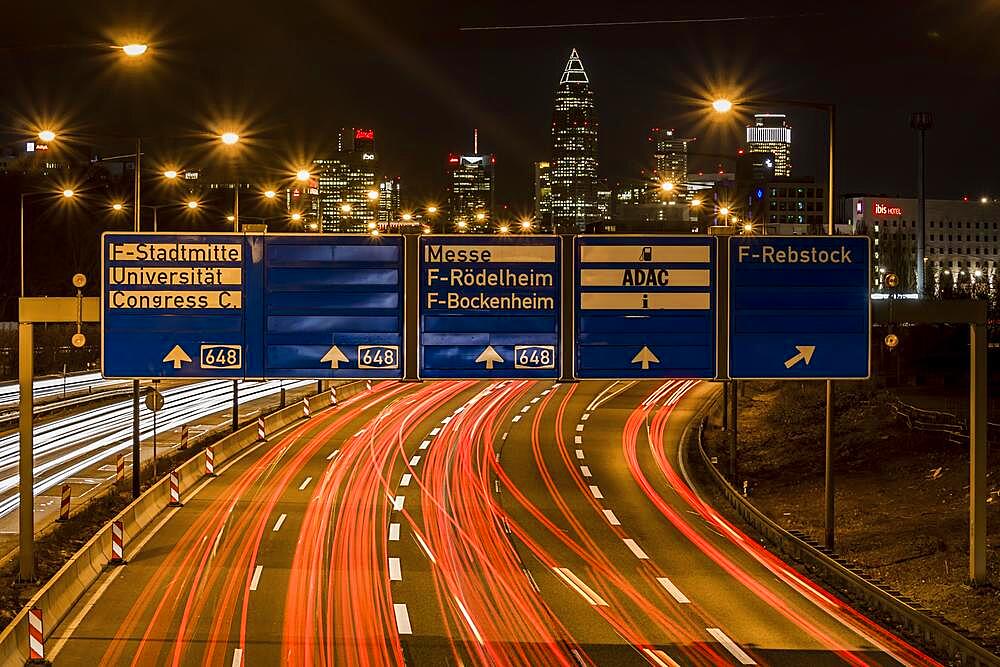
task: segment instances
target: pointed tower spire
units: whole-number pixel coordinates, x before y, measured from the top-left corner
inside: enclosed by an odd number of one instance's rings
[[[560,80],[560,84],[571,83],[580,83],[589,84],[589,79],[576,49],[573,48],[565,69]]]

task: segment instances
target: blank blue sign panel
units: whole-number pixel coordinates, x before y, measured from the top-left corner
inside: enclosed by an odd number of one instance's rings
[[[559,342],[561,310],[560,295],[560,238],[545,236],[503,236],[446,235],[420,237],[419,249],[420,377],[425,378],[558,378],[560,371]]]
[[[716,245],[714,238],[691,236],[662,236],[590,235],[576,237],[576,261],[575,320],[576,332],[575,375],[581,379],[648,378],[715,378],[716,371],[715,262]]]
[[[102,352],[105,377],[198,378],[402,378],[402,237],[369,235],[119,234],[104,234]]]
[[[864,379],[870,374],[870,240],[863,236],[843,236],[786,237],[761,236],[730,238],[730,374],[731,378],[802,379]]]
[[[265,237],[264,312],[265,376],[270,377],[349,378],[402,378],[402,238],[398,236],[269,235]]]

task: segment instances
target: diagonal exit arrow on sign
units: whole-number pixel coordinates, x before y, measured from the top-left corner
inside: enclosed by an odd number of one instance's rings
[[[338,369],[340,363],[346,363],[349,361],[337,345],[333,345],[325,354],[321,359],[321,363],[329,362],[331,366],[331,369]]]
[[[804,361],[805,365],[809,365],[816,348],[816,346],[800,345],[795,346],[798,353],[784,362],[785,367],[790,369],[800,361]]]

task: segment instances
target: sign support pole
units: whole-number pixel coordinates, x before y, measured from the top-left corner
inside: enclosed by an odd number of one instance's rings
[[[575,262],[574,235],[564,234],[560,236],[561,246],[561,302],[562,306],[561,314],[560,359],[560,382],[577,382],[574,374],[575,358],[575,286]]]
[[[33,344],[33,324],[29,322],[19,322],[19,458],[18,462],[19,476],[19,582],[29,582],[35,579],[33,496]]]
[[[419,287],[418,282],[420,278],[418,264],[419,256],[418,235],[404,233],[403,240],[404,269],[403,276],[404,285],[403,342],[403,357],[404,363],[403,382],[420,382],[418,361],[419,333]]]
[[[140,411],[139,404],[140,384],[139,380],[133,380],[133,393],[132,445],[132,495],[133,499],[138,498],[141,492],[140,483]]]
[[[738,411],[737,380],[732,380],[728,383],[731,387],[732,391],[732,396],[731,400],[732,406],[732,431],[730,439],[730,474],[733,485],[739,486],[738,473],[738,432],[737,419]]]
[[[969,577],[973,584],[987,584],[986,535],[986,500],[988,492],[987,479],[987,331],[985,324],[970,324],[970,396],[969,429],[970,455],[970,520],[969,524],[970,538],[970,554]]]
[[[835,483],[833,465],[833,447],[832,442],[833,420],[833,384],[832,380],[826,380],[825,452],[825,544],[828,549],[833,550],[835,541]],[[836,112],[835,105],[831,104],[827,106],[828,126],[828,173],[827,196],[827,232],[829,236],[833,236],[835,230],[834,217],[835,159],[835,124]]]

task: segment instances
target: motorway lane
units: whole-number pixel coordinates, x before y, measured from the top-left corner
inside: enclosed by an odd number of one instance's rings
[[[74,503],[105,485],[115,477],[115,458],[124,453],[130,464],[132,425],[132,401],[120,401],[111,404],[36,423],[34,434],[35,497],[36,525],[39,529],[58,512],[58,487],[64,482],[71,483]],[[183,424],[190,425],[192,437],[231,420],[232,383],[228,381],[210,381],[187,384],[164,389],[165,405],[157,416],[158,446],[161,454],[179,445],[180,429]],[[19,434],[15,432],[0,437],[0,536],[16,537],[17,526]],[[240,382],[239,400],[244,418],[265,404],[274,405],[283,383],[290,399],[308,393],[315,383],[311,381]],[[143,462],[151,459],[152,415],[141,401],[140,408],[140,432]]]
[[[676,453],[680,435],[712,389],[696,382],[555,384],[511,381],[498,383],[442,382],[413,385],[387,383],[323,413],[242,459],[171,517],[126,567],[110,572],[90,614],[73,614],[55,635],[68,638],[55,664],[207,664],[524,665],[935,664],[789,569],[700,502],[683,481]]]

